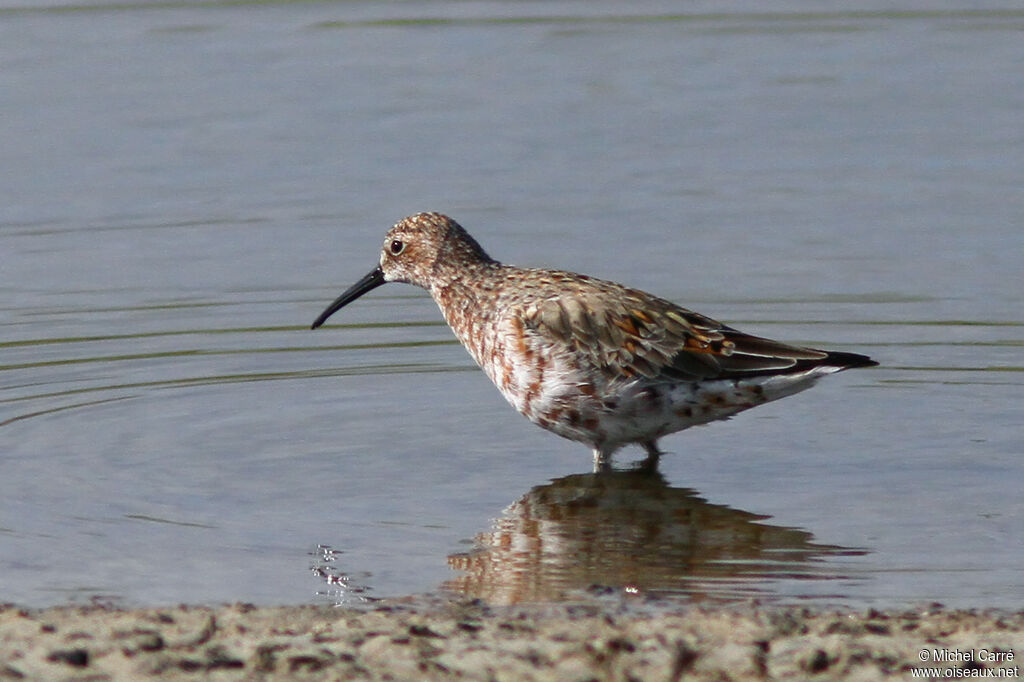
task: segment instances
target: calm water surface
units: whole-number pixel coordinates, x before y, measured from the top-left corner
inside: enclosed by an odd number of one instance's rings
[[[260,603],[346,602],[418,593],[466,594],[497,602],[662,597],[670,603],[738,600],[894,606],[937,600],[951,605],[1024,607],[1024,361],[1024,126],[1024,13],[1011,4],[846,11],[782,5],[771,13],[745,3],[631,4],[627,17],[619,3],[291,3],[32,6],[0,5],[0,89],[4,94],[0,205],[0,601],[44,605],[99,598],[137,604],[244,600]],[[536,429],[510,409],[453,338],[425,293],[397,285],[378,290],[312,333],[307,326],[328,301],[374,265],[383,232],[396,220],[419,209],[450,212],[502,261],[578,270],[644,288],[756,334],[873,355],[882,366],[832,377],[811,391],[666,440],[662,476],[590,475],[588,450]]]

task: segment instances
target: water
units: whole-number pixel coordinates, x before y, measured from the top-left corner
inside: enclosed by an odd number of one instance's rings
[[[939,600],[951,605],[1024,607],[1022,349],[1024,111],[1024,11],[996,2],[965,12],[953,5],[858,11],[710,4],[687,5],[592,3],[321,3],[52,5],[23,11],[8,1],[0,11],[0,91],[4,92],[0,200],[0,600],[37,606],[98,598],[136,604],[246,600],[258,603],[344,602],[425,592],[479,596],[495,602],[659,596],[671,603],[743,600],[884,606]],[[444,210],[459,219],[494,256],[511,263],[556,266],[630,283],[755,333],[800,343],[869,353],[883,366],[831,377],[811,391],[666,440],[661,478],[591,477],[589,452],[531,426],[510,409],[458,345],[423,292],[396,284],[374,292],[313,333],[307,325],[336,294],[372,267],[386,227],[416,210]]]

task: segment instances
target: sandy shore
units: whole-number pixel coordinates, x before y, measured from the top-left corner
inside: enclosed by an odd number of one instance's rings
[[[283,680],[287,679],[372,680],[464,679],[471,680],[636,680],[913,679],[913,669],[935,667],[956,669],[945,676],[1019,678],[1024,646],[1024,613],[956,611],[933,607],[910,611],[853,613],[760,607],[709,610],[697,608],[652,613],[584,606],[491,609],[473,601],[429,606],[392,605],[363,610],[311,606],[266,608],[249,606],[148,608],[129,610],[97,606],[31,610],[12,606],[0,607],[0,680],[131,680],[148,679]]]

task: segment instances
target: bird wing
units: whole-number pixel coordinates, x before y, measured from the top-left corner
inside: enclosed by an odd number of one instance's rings
[[[783,372],[803,361],[820,361],[828,357],[826,352],[793,346],[746,334],[669,302],[635,290],[588,278],[589,286],[524,303],[520,312],[525,326],[548,341],[571,348],[580,358],[601,369],[611,378],[638,376],[682,380],[740,377]]]

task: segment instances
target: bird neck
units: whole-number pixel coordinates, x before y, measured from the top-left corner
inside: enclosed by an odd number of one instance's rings
[[[470,264],[465,264],[444,274],[436,273],[430,287],[430,293],[440,303],[444,300],[451,302],[460,301],[474,303],[493,289],[499,277],[500,270],[503,266],[495,261],[480,261]]]

